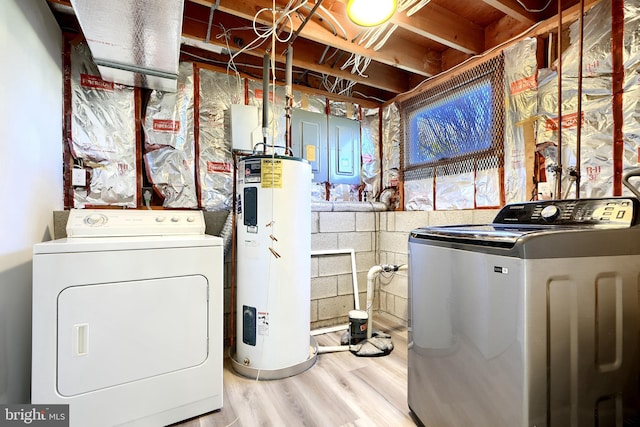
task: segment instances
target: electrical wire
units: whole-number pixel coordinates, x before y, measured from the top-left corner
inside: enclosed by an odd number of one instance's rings
[[[294,1],[290,0],[284,9],[277,8],[274,0],[271,8],[262,8],[253,17],[251,27],[240,27],[232,29],[226,29],[221,25],[219,25],[223,32],[215,37],[218,39],[224,38],[230,57],[227,67],[227,72],[233,71],[240,80],[240,73],[235,64],[235,60],[239,55],[248,51],[253,50],[261,46],[271,38],[272,40],[271,49],[275,49],[275,41],[286,43],[292,38],[293,31],[289,32],[287,37],[282,38],[278,36],[277,31],[281,24],[288,23],[289,28],[293,28],[293,19],[290,17],[306,4],[307,0],[302,1],[299,5],[291,9]],[[251,28],[257,37],[234,53],[229,44],[232,30],[246,29]],[[271,11],[272,15],[272,21],[270,26],[259,26],[257,22],[259,15],[267,11]],[[279,12],[282,13],[276,18]]]
[[[521,7],[526,11],[532,13],[537,13],[545,11],[549,6],[551,4],[551,0],[548,0],[548,1],[544,7],[540,9],[530,9],[520,0],[516,0]]]
[[[372,49],[377,52],[382,49],[391,36],[399,26],[387,22],[376,27],[370,28],[359,33],[352,41],[353,44],[357,39],[359,47],[363,45],[367,49]],[[341,68],[343,70],[353,65],[351,73],[360,75],[360,77],[367,78],[368,76],[364,74],[371,62],[372,58],[357,54],[352,54]],[[405,12],[409,16],[414,14],[428,4],[432,0],[400,0],[398,7],[398,12]]]
[[[356,94],[363,98],[367,99],[371,99],[379,102],[382,103],[386,102],[386,101],[380,98],[373,96],[367,95],[361,92],[357,91],[352,91],[352,94]]]
[[[395,31],[398,27],[398,25],[393,25],[386,33],[381,41],[373,47],[373,51],[378,51],[384,46],[390,37]]]

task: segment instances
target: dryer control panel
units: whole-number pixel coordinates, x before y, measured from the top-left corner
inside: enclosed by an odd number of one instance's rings
[[[587,225],[613,227],[630,227],[636,224],[639,204],[638,200],[634,198],[603,198],[595,199],[557,200],[539,201],[506,205],[498,214],[494,220],[493,224],[544,225],[565,226],[578,225],[583,226]]]
[[[95,209],[72,209],[70,211],[66,229],[68,237],[105,237],[126,236],[203,235],[206,228],[202,211],[172,210],[127,210]]]

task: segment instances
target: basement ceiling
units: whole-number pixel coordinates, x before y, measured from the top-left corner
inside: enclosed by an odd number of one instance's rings
[[[184,0],[180,59],[213,64],[231,72],[238,71],[261,79],[262,58],[267,51],[277,63],[276,79],[284,81],[285,51],[290,43],[293,47],[293,80],[295,84],[350,97],[383,102],[410,90],[426,79],[455,67],[472,56],[482,54],[520,34],[534,25],[557,14],[557,0],[399,0],[399,9],[389,23],[371,29],[360,27],[350,22],[346,15],[346,0],[317,0],[299,1],[275,0],[277,14],[272,14],[273,0]],[[63,31],[81,31],[70,0],[47,0]],[[579,0],[561,0],[563,10],[575,5]],[[77,0],[89,2],[102,0]]]

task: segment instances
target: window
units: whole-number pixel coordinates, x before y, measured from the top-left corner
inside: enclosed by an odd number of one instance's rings
[[[456,91],[451,95],[446,96],[414,112],[413,116],[409,121],[410,125],[409,134],[413,149],[409,151],[408,164],[413,165],[426,164],[457,157],[457,156],[481,152],[491,147],[491,117],[493,109],[491,103],[491,84],[488,78],[484,78],[479,82],[470,83],[465,91]]]
[[[503,118],[504,114],[503,97],[504,89],[503,74],[503,57],[500,55],[420,94],[400,104],[404,137],[403,158],[403,175],[405,181],[445,175],[451,175],[501,167],[503,163]]]

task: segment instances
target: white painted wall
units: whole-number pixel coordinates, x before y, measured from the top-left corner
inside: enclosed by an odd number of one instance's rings
[[[44,0],[2,0],[0,11],[0,46],[3,64],[0,68],[0,403],[30,403],[32,254],[32,244],[50,239],[52,234],[52,211],[63,209],[62,156],[62,39],[60,30]]]

